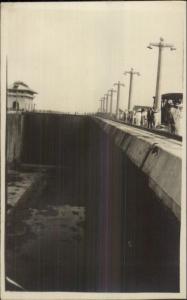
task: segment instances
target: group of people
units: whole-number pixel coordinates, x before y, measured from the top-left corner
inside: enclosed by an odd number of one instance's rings
[[[156,119],[156,115],[157,111],[153,108],[149,107],[151,108],[139,108],[138,110],[128,111],[124,113],[124,121],[130,124],[133,124],[138,126],[142,126],[150,129],[155,128],[157,124]],[[171,133],[175,133],[175,123],[173,115],[170,108],[167,112],[167,124]]]
[[[149,109],[141,108],[143,109],[138,109],[136,112],[135,110],[126,112],[124,114],[124,121],[130,124],[132,124],[149,128],[154,128],[155,126],[155,112],[153,108],[147,108]]]

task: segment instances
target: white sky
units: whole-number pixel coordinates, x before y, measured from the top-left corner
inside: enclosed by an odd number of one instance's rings
[[[161,35],[166,42],[174,44],[178,51],[163,50],[162,78],[161,93],[183,91],[183,57],[185,13],[185,2],[155,1],[140,2],[122,2],[42,3],[2,3],[2,47],[4,55],[8,55],[8,84],[18,80],[23,81],[39,93],[36,98],[37,108],[57,110],[68,112],[95,112],[100,104],[99,99],[120,79],[126,86],[121,88],[120,109],[127,108],[128,98],[129,76],[124,76],[123,72],[133,67],[142,74],[134,77],[133,104],[151,105],[155,91],[158,48],[150,50],[146,48],[149,42],[158,42]]]

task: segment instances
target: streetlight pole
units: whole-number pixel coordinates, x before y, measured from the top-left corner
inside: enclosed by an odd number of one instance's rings
[[[102,98],[99,100],[101,104],[100,105],[100,111],[102,114]]]
[[[119,108],[120,94],[120,87],[122,86],[126,86],[123,84],[119,82],[121,81],[116,82],[118,83],[114,83],[114,86],[117,86],[117,96],[116,111],[116,119],[118,119],[119,115]]]
[[[158,58],[157,73],[156,86],[155,97],[155,101],[154,106],[156,113],[157,111],[157,116],[156,125],[159,125],[161,122],[161,109],[160,96],[161,96],[160,89],[161,74],[162,58],[163,48],[170,48],[171,51],[176,49],[173,44],[164,43],[164,40],[161,36],[160,39],[159,43],[150,43],[148,47],[146,48],[152,49],[152,47],[157,47],[159,51],[158,52]]]
[[[112,117],[112,111],[113,97],[113,93],[117,91],[113,89],[111,89],[107,92],[110,92],[110,114]]]
[[[108,93],[105,94],[106,104],[106,113],[108,113]]]
[[[130,71],[126,71],[125,70],[124,75],[129,74],[130,74],[129,89],[128,105],[128,111],[132,110],[131,109],[131,108],[132,100],[131,102],[132,97],[132,93],[133,81],[133,76],[136,75],[140,76],[140,73],[139,72],[135,72],[133,68],[132,67]]]
[[[103,96],[102,99],[103,99],[102,102],[103,107],[102,112],[105,113],[105,96]]]
[[[102,113],[104,113],[104,104],[105,98],[104,97],[100,98],[102,99]]]

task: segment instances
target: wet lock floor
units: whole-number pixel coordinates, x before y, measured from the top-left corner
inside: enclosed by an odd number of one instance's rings
[[[72,203],[72,190],[65,191],[62,186],[58,185],[58,180],[54,173],[48,176],[46,188],[41,196],[19,210],[16,210],[14,216],[8,219],[7,230],[7,251],[6,255],[7,267],[7,276],[18,283],[26,290],[73,291],[82,290],[84,282],[83,276],[84,272],[84,241],[85,207],[81,204],[76,205],[76,199]],[[63,196],[64,191],[66,194],[66,200]],[[56,189],[56,194],[53,193]]]

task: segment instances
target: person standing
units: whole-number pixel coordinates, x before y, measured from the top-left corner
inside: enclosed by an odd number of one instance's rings
[[[155,112],[153,108],[149,108],[147,112],[147,127],[152,129],[155,125]]]
[[[154,128],[155,126],[155,112],[153,108],[151,110],[151,128]]]
[[[148,128],[152,128],[151,119],[151,108],[148,108],[147,113],[147,126]]]
[[[174,134],[176,129],[175,127],[175,123],[173,115],[171,109],[171,108],[170,106],[168,113],[168,119],[170,131],[173,135]]]
[[[140,126],[141,124],[141,109],[138,109],[136,113],[136,125]]]
[[[137,111],[133,110],[133,123],[135,126],[136,122],[136,112]]]
[[[141,125],[144,126],[145,126],[146,116],[146,112],[144,108],[142,108],[141,117]]]

